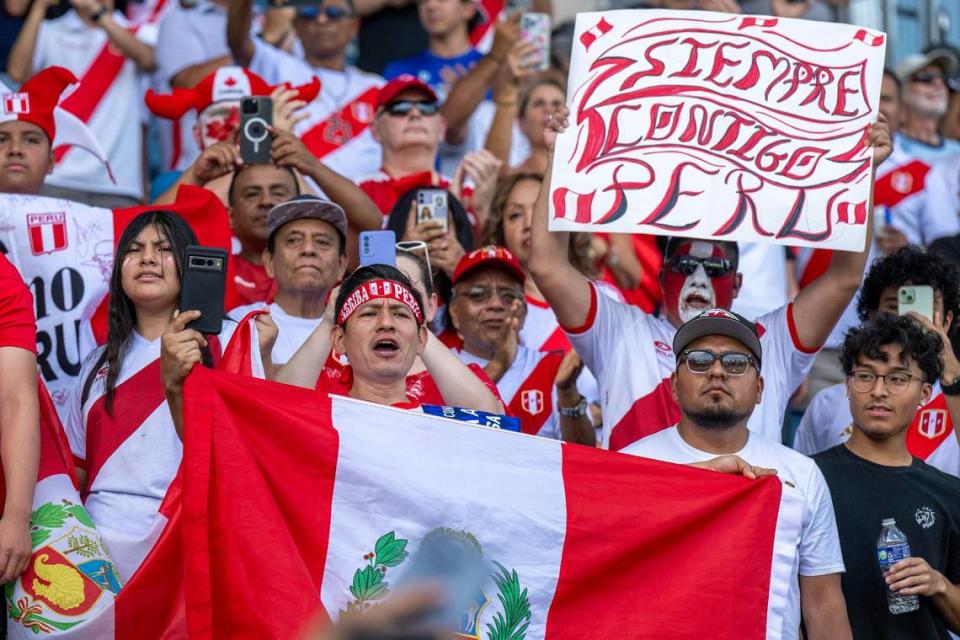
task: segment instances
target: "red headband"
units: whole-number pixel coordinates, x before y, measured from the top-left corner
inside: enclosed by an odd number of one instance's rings
[[[423,318],[420,306],[411,291],[400,283],[390,280],[371,280],[363,283],[346,298],[337,317],[337,325],[343,326],[356,309],[363,304],[371,300],[383,298],[399,301],[410,308],[416,318],[418,325],[422,324]]]

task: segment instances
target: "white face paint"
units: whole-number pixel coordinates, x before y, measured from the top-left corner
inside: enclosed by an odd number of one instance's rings
[[[678,315],[683,322],[687,322],[702,312],[716,306],[716,294],[711,280],[707,275],[701,263],[692,275],[688,275],[680,292],[678,303]],[[701,258],[706,258],[713,255],[713,244],[706,242],[693,242],[690,248],[689,255]]]

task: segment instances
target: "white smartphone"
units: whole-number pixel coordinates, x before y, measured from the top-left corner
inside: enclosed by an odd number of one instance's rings
[[[418,225],[430,220],[436,220],[442,224],[444,231],[448,230],[448,219],[449,207],[447,190],[439,189],[419,189],[416,194],[417,205],[416,206],[416,222]]]
[[[521,40],[534,44],[535,50],[525,59],[525,67],[540,72],[545,71],[549,68],[550,58],[551,17],[545,13],[528,12],[521,15]]]
[[[909,312],[913,311],[918,313],[933,321],[934,311],[934,294],[933,289],[930,285],[901,286],[898,291],[898,311],[899,315],[904,315]]]

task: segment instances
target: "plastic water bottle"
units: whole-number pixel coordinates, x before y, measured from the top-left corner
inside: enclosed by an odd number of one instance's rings
[[[895,519],[890,518],[882,520],[882,529],[877,544],[878,559],[881,571],[885,575],[891,567],[904,559],[911,557],[910,548],[905,534],[897,528]],[[918,595],[902,595],[891,591],[889,586],[885,582],[889,611],[895,615],[916,611],[919,607]]]

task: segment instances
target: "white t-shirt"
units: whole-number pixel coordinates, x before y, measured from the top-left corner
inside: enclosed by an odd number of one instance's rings
[[[918,223],[924,232],[924,244],[926,245],[938,238],[960,234],[960,154],[940,162],[934,163],[926,177],[926,187],[922,200],[922,216]]]
[[[786,253],[783,246],[766,243],[740,242],[739,247],[738,271],[743,274],[742,285],[730,309],[752,321],[761,316],[785,305],[789,300],[787,293],[787,268]]]
[[[801,603],[798,575],[817,576],[843,572],[844,567],[830,492],[822,474],[814,461],[786,447],[749,433],[747,443],[741,450],[734,453],[753,465],[777,469],[779,479],[784,483],[783,491],[800,491],[803,499],[800,534],[793,560],[792,581],[783,617],[782,639],[797,639],[800,621]],[[636,442],[621,451],[625,453],[673,463],[686,464],[710,460],[718,455],[694,448],[681,438],[678,428],[674,426]]]
[[[189,9],[181,7],[179,2],[174,2],[160,22],[156,53],[157,66],[155,89],[164,94],[171,91],[170,79],[185,68],[231,54],[226,40],[227,10],[207,0],[201,0],[197,6]],[[196,113],[191,109],[176,123],[163,119],[158,119],[162,133],[160,137],[165,169],[186,169],[198,156],[200,151],[194,136],[193,127],[196,122]],[[172,136],[178,134],[179,151],[175,152]]]
[[[296,133],[302,137],[313,128],[369,90],[384,85],[384,78],[348,66],[344,72],[312,67],[304,58],[294,56],[266,43],[259,38],[254,38],[254,55],[249,68],[269,83],[275,85],[288,82],[295,86],[310,83],[315,75],[321,80],[321,90],[320,95],[303,109],[308,118],[296,126]],[[382,162],[382,154],[380,146],[373,137],[371,127],[367,126],[362,132],[351,131],[351,136],[341,145],[320,160],[332,170],[352,180],[374,173],[380,169]],[[353,110],[357,119],[371,124],[375,115],[372,109],[364,105]]]
[[[911,454],[946,473],[960,477],[960,445],[955,434],[953,422],[947,409],[938,381],[934,386],[931,399],[925,406],[919,409],[908,431],[907,444]],[[797,451],[810,456],[846,442],[852,433],[852,416],[844,384],[836,384],[823,389],[812,398],[801,420],[794,438],[793,448]]]
[[[677,368],[672,346],[676,330],[667,319],[647,314],[635,306],[616,302],[597,293],[592,285],[591,304],[585,326],[575,329],[565,328],[573,346],[599,383],[603,416],[603,447],[618,450],[635,441],[664,429],[679,421],[680,413],[671,395],[669,377]],[[787,305],[756,319],[763,354],[761,368],[765,383],[762,402],[753,412],[747,427],[774,442],[780,442],[783,417],[790,396],[808,373],[817,352],[798,345],[792,315],[792,305]]]
[[[274,365],[282,365],[289,361],[300,347],[322,322],[323,318],[304,318],[291,315],[286,312],[275,302],[268,305],[262,302],[258,302],[233,309],[227,315],[239,323],[249,311],[268,308],[272,319],[278,328],[278,335],[271,353],[271,360]],[[224,326],[224,337],[228,341],[232,338],[233,332],[238,325],[231,323]]]
[[[45,182],[49,185],[97,193],[122,195],[139,199],[143,197],[142,125],[144,112],[143,93],[147,79],[130,59],[125,59],[115,78],[96,103],[87,124],[105,151],[117,182],[111,183],[107,170],[95,156],[78,149],[70,149]],[[33,68],[37,70],[56,65],[70,69],[82,82],[87,71],[109,41],[105,30],[85,25],[75,11],[71,10],[57,19],[43,21],[40,26],[33,58]],[[151,46],[157,42],[157,27],[153,24],[145,24],[136,31],[137,39]],[[111,16],[120,26],[128,27],[129,23],[119,11]],[[104,67],[92,74],[109,73]]]
[[[468,120],[466,133],[463,141],[456,146],[445,142],[441,144],[439,152],[440,162],[440,170],[449,175],[455,175],[458,167],[467,153],[483,149],[496,111],[495,104],[489,100],[482,100]],[[530,143],[520,130],[515,121],[511,131],[511,144],[509,162],[509,167],[517,166],[526,160],[530,154]]]

